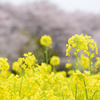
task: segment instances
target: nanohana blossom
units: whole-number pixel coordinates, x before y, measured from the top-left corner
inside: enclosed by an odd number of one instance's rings
[[[40,40],[40,44],[45,46],[50,47],[52,43],[52,38],[48,35],[43,35]]]
[[[73,71],[75,70],[65,71],[56,71],[56,72],[52,70],[52,66],[55,66],[60,64],[60,58],[57,56],[55,56],[51,57],[50,62],[50,64],[49,64],[42,62],[40,63],[42,64],[38,64],[38,61],[34,55],[30,52],[24,54],[23,57],[20,58],[12,64],[12,69],[18,73],[15,74],[10,72],[9,69],[10,66],[8,62],[7,63],[7,58],[0,57],[0,100],[100,100],[100,73],[92,74],[91,75],[91,71],[84,71],[76,70],[76,72]],[[78,59],[77,63],[81,63],[81,66],[85,68],[87,68],[91,62],[91,59],[96,55],[94,54],[99,52],[96,44],[93,39],[92,40],[90,36],[76,35],[70,38],[67,45],[68,47],[67,51],[66,49],[67,56],[70,55],[72,48],[75,48],[76,52],[73,53],[77,56],[79,56],[76,54],[81,53],[81,61]],[[52,45],[52,40],[47,36],[43,36],[43,38],[41,38],[41,41],[42,45],[50,47],[51,43]],[[96,57],[97,60],[94,65],[95,65],[96,68],[99,68],[100,64],[100,57]],[[71,67],[72,65],[68,59],[68,63],[66,65],[67,68]],[[95,51],[95,53],[92,53],[91,54],[90,49]],[[45,43],[45,39],[47,39],[46,41]],[[68,78],[67,76],[68,74]]]
[[[55,66],[60,64],[60,58],[57,56],[53,56],[52,58],[51,56],[50,63],[51,65]]]
[[[75,34],[77,35],[71,37],[71,38],[68,39],[68,44],[65,45],[69,48],[66,49],[66,56],[70,56],[70,53],[73,47],[74,48],[76,49],[76,53],[75,51],[74,54],[75,56],[77,51],[77,53],[83,50],[83,52],[87,54],[88,55],[89,55],[89,51],[90,49],[93,50],[95,49],[95,53],[98,54],[98,48],[96,44],[97,43],[93,41],[95,40],[91,39],[91,36],[86,36],[88,35],[83,36],[83,34],[79,35]]]

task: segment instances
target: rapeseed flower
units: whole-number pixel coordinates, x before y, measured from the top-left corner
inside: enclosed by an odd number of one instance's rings
[[[80,50],[88,50],[87,41],[84,35],[83,37],[83,34],[79,35],[75,34],[77,35],[71,37],[71,38],[68,39],[68,44],[65,45],[69,48],[66,50],[66,54],[69,54],[71,50],[71,49],[77,47],[77,49],[78,47],[77,52],[80,52]]]
[[[96,57],[96,61],[94,65],[95,65],[96,70],[99,71],[100,69],[100,57]]]
[[[37,62],[37,60],[34,55],[30,52],[24,54],[24,57],[17,59],[19,60],[13,63],[13,68],[16,72],[17,71],[21,72],[15,75],[13,73],[9,73],[8,69],[10,68],[9,63],[8,63],[6,58],[4,58],[0,57],[0,99],[3,100],[48,100],[93,100],[100,100],[100,73],[92,74],[92,76],[90,71],[85,71],[82,73],[81,71],[77,70],[75,72],[71,70],[67,73],[71,76],[67,77],[66,76],[66,71],[52,72],[52,67],[60,64],[60,60],[59,59],[58,61],[55,56],[50,59],[51,61],[52,66],[50,65],[47,63],[41,63],[41,65],[40,66]],[[90,36],[85,36],[85,38],[88,44],[87,47],[83,48],[81,45],[83,44],[81,44],[84,39],[84,37],[82,41],[81,40],[79,35],[75,35],[72,39],[76,41],[76,42],[71,41],[67,46],[69,46],[68,53],[69,55],[72,48],[75,48],[76,52],[75,51],[76,55],[83,50],[84,52],[80,55],[81,61],[77,61],[76,65],[80,62],[82,65],[84,67],[88,66],[89,62],[91,63],[90,59],[92,59],[95,55],[95,53],[90,54],[92,53],[89,50],[89,49],[94,50],[96,51],[97,47],[93,40]],[[99,68],[100,62],[100,57],[96,57],[97,60],[94,67]],[[69,60],[68,59],[67,67],[71,66],[71,64]],[[22,73],[24,69],[24,74],[22,74]],[[83,37],[81,34],[81,38]],[[57,58],[60,59],[58,56]],[[84,55],[87,54],[86,56]],[[57,61],[54,60],[56,59]],[[88,46],[88,50],[87,48]],[[88,56],[89,54],[89,58]]]
[[[6,61],[9,59],[0,57],[0,75],[4,76],[5,78],[7,75],[7,73],[10,67],[9,63]]]
[[[51,47],[52,42],[52,38],[48,35],[43,35],[40,40],[40,44],[44,46]]]
[[[70,63],[66,63],[65,67],[68,68],[69,68],[73,65]]]
[[[95,48],[95,53],[98,54],[98,48],[96,44],[97,43],[93,41],[95,40],[91,39],[91,36],[86,36],[88,35],[83,36],[83,34],[79,35],[75,34],[77,35],[71,37],[71,38],[68,39],[68,44],[65,45],[68,47],[66,51],[66,56],[69,56],[72,49],[72,48],[76,48],[76,51],[77,53],[81,51],[79,50],[83,50],[83,52],[87,54],[89,57],[90,53],[90,50],[88,49],[90,49],[94,50]],[[76,55],[75,51],[74,54]]]
[[[89,57],[85,56],[82,54],[81,55],[81,60],[80,58],[79,62],[84,69],[85,67],[85,69],[89,67]]]
[[[50,63],[51,65],[55,66],[60,64],[60,58],[57,56],[53,56],[52,58],[51,56]]]

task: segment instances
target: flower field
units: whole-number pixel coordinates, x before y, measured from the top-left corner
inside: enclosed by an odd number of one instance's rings
[[[46,35],[42,36],[40,40],[40,44],[44,46],[45,50],[45,52],[46,62],[42,62],[41,64],[38,64],[38,61],[34,55],[30,52],[24,54],[22,58],[20,58],[12,64],[12,69],[17,72],[14,74],[9,71],[10,64],[7,62],[7,58],[4,58],[0,57],[0,100],[100,100],[100,75],[99,71],[100,59],[99,57],[96,57],[96,63],[92,62],[92,60],[98,53],[98,48],[96,44],[93,39],[89,36],[85,35],[84,37],[83,34],[79,35],[76,34],[76,35],[69,38],[66,50],[66,55],[69,59],[66,63],[65,68],[70,69],[74,65],[73,70],[69,70],[68,72],[62,71],[57,72],[56,70],[56,66],[60,64],[60,58],[56,56],[51,57],[49,62],[48,55],[48,49],[52,47],[52,40],[50,36]],[[71,57],[75,57],[76,61],[74,64],[70,59]],[[82,70],[77,69],[80,67],[84,69]],[[69,75],[69,77],[66,76]]]

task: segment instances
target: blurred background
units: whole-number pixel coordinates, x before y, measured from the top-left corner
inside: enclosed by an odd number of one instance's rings
[[[51,36],[53,41],[52,48],[49,53],[49,56],[56,55],[60,57],[61,58],[61,62],[60,66],[57,70],[63,70],[65,67],[66,62],[67,64],[68,57],[65,56],[66,52],[66,45],[68,40],[72,35],[84,33],[82,34],[87,35],[91,35],[93,38],[97,43],[100,52],[100,45],[99,47],[100,39],[100,0],[0,0],[0,57],[7,57],[10,64],[10,65],[20,57],[22,57],[24,53],[26,53],[30,51],[34,53],[39,62],[40,63],[44,61],[45,61],[44,56],[44,52],[43,48],[40,44],[39,40],[42,35],[46,34]]]

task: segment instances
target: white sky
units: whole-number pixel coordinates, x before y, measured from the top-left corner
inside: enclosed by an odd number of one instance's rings
[[[72,12],[78,10],[86,12],[99,13],[100,13],[100,0],[47,0],[55,4],[60,8],[63,9],[68,12]],[[15,5],[20,4],[25,2],[34,1],[40,1],[38,0],[0,0],[2,2],[9,2],[15,4]]]

